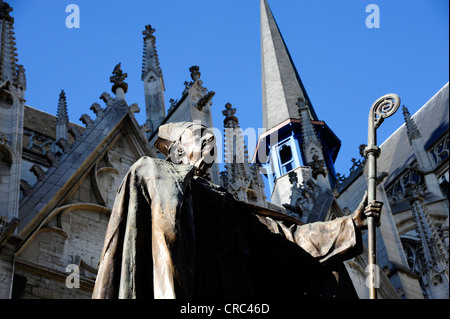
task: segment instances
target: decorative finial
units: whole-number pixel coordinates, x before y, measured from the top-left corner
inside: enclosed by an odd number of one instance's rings
[[[128,84],[124,82],[125,79],[128,75],[121,70],[121,63],[118,63],[115,67],[113,71],[113,76],[110,77],[110,82],[113,83],[112,90],[113,93],[116,94],[116,89],[119,88],[119,87],[123,89],[124,93],[126,93],[128,89]]]
[[[311,114],[309,106],[310,104],[310,102],[303,97],[299,97],[296,103],[296,104],[298,107],[298,113],[301,119],[302,116],[300,112],[307,111],[308,114],[310,119],[312,120],[313,118]]]
[[[0,0],[0,20],[4,19],[9,21],[12,23],[14,22],[14,18],[10,16],[10,14],[9,13],[13,11],[13,8],[7,3],[2,0]]]
[[[191,73],[191,78],[195,81],[199,80],[200,78],[201,73],[199,71],[199,66],[192,66],[192,68],[191,66],[189,70]]]
[[[221,112],[225,117],[224,123],[226,127],[232,126],[235,127],[239,124],[239,122],[236,116],[233,115],[236,113],[236,109],[234,108],[232,108],[232,104],[230,103],[226,103],[225,108],[225,110]]]
[[[316,154],[315,153],[312,157],[313,160],[307,164],[311,167],[312,171],[312,175],[314,179],[317,179],[317,176],[320,174],[326,177],[327,173],[325,166],[325,162],[324,160],[320,160],[318,155]]]
[[[296,101],[296,105],[299,107],[299,111],[303,109],[303,108],[307,108],[309,104],[309,101],[304,99],[303,97],[299,97],[297,103]]]
[[[155,31],[156,30],[152,28],[151,25],[147,25],[146,24],[145,29],[142,33],[144,36],[144,38],[154,37],[153,34]]]

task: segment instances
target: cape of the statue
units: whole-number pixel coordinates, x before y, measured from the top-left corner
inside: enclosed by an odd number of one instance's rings
[[[238,201],[222,188],[194,175],[192,166],[182,165],[144,156],[132,166],[119,188],[108,226],[92,298],[152,298],[161,299],[184,298],[285,298],[290,299],[313,298],[357,298],[342,261],[353,257],[361,252],[361,236],[350,216],[327,222],[302,225],[294,223],[290,225],[278,218],[275,212]]]

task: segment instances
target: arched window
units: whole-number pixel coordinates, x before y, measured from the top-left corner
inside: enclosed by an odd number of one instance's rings
[[[410,240],[412,239],[401,238],[402,245],[403,247],[410,270],[416,273],[417,274],[419,274],[422,267],[422,264],[420,256],[420,244],[416,241]]]
[[[282,174],[286,174],[288,172],[293,169],[293,160],[294,162],[292,151],[290,145],[286,144],[283,144],[279,149],[280,158],[280,162],[282,170]]]

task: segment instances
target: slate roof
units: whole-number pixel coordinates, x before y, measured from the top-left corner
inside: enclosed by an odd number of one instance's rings
[[[440,90],[423,106],[415,113],[412,117],[420,133],[425,144],[424,147],[426,149],[435,143],[449,128],[449,83],[448,83]],[[408,139],[406,126],[404,123],[400,128],[389,137],[386,141],[381,144],[381,154],[377,163],[379,172],[386,172],[390,174],[385,181],[385,185],[389,185],[395,178],[415,160],[414,150]]]
[[[26,105],[24,107],[24,128],[26,128],[44,135],[53,139],[57,138],[56,137],[56,123],[57,117],[45,112]],[[68,128],[73,128],[81,134],[86,128],[69,121]],[[69,136],[69,142],[72,143],[73,139]],[[43,122],[46,125],[42,125]]]

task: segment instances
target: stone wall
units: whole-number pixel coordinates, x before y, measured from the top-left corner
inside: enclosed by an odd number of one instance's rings
[[[94,283],[110,214],[118,188],[129,169],[140,157],[139,152],[133,147],[133,138],[123,134],[114,143],[86,176],[62,202],[60,206],[52,211],[46,218],[44,223],[27,240],[17,253],[15,274],[18,281],[25,282],[25,287],[15,294],[21,298],[90,298]],[[66,280],[75,268],[81,284],[79,288],[70,288],[70,283],[66,286]]]
[[[11,297],[12,287],[13,274],[14,270],[14,257],[15,247],[9,244],[5,244],[4,246],[0,248],[0,299],[8,299]]]

